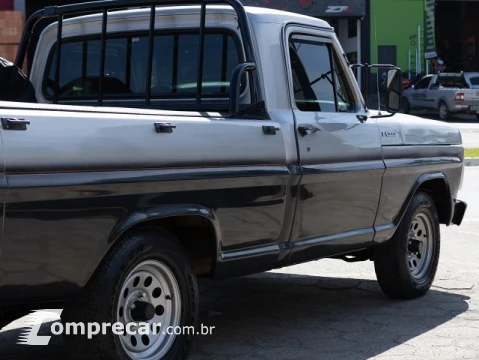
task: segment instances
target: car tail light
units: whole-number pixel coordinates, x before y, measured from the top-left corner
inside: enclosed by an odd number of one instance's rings
[[[465,96],[464,93],[460,92],[458,93],[456,93],[454,100],[457,101],[463,101],[465,100]]]

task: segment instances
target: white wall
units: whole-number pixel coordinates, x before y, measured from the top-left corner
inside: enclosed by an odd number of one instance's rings
[[[357,46],[357,37],[348,38],[348,20],[339,19],[337,25],[338,23],[338,28],[336,32],[337,32],[339,40],[343,48],[345,53],[353,52],[358,51]],[[354,20],[355,22],[356,24],[356,20]]]
[[[343,48],[344,52],[348,57],[351,63],[362,63],[361,45],[361,28],[358,29],[358,20],[354,18],[354,24],[356,31],[358,35],[350,38],[348,36],[348,19],[338,19],[336,26],[336,32],[339,40]],[[361,69],[353,70],[356,74],[358,84],[361,88]],[[349,57],[348,53],[353,53],[351,52],[356,52],[356,58]]]

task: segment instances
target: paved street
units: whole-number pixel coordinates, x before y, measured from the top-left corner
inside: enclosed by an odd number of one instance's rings
[[[470,204],[462,227],[443,228],[441,257],[438,274],[432,290],[423,298],[411,301],[394,301],[383,296],[375,280],[372,262],[350,264],[337,260],[322,260],[266,273],[213,284],[206,282],[201,283],[202,301],[201,323],[216,327],[212,335],[198,337],[192,360],[228,359],[339,359],[388,359],[479,359],[479,225],[479,167],[467,167],[465,174],[465,181],[459,197]],[[54,337],[48,347],[32,347],[15,345],[20,327],[26,323],[24,318],[11,324],[0,333],[0,359],[17,360],[29,360],[34,356],[36,360],[66,360],[61,338]],[[43,326],[44,334],[48,334],[48,326]]]

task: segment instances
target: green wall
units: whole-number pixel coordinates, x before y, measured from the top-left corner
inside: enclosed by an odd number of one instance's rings
[[[424,31],[424,0],[370,0],[371,46],[371,63],[378,63],[377,50],[378,46],[383,45],[396,45],[396,65],[400,67],[403,72],[409,70],[408,59],[408,52],[411,47],[412,52],[417,46],[418,25],[421,25],[421,31]],[[424,70],[423,33],[421,35],[422,58],[421,60],[423,72]],[[416,43],[412,46],[410,36],[415,36],[412,40]],[[413,67],[411,70],[415,71],[414,67],[415,61],[413,59]]]

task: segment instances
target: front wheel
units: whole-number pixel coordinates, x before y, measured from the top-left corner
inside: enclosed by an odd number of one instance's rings
[[[388,241],[378,246],[374,255],[375,269],[379,284],[384,293],[393,298],[406,299],[412,299],[422,296],[427,293],[431,286],[435,276],[438,264],[440,251],[440,230],[438,216],[434,202],[428,194],[419,191],[413,198],[394,236]]]
[[[65,336],[71,359],[153,360],[168,359],[185,359],[190,352],[193,336],[196,332],[199,308],[198,293],[196,279],[185,253],[174,237],[166,232],[150,229],[125,237],[107,257],[95,274],[85,290],[84,297],[70,302],[66,307],[62,316],[64,323],[81,323],[115,324],[116,330],[108,327],[106,334],[101,333],[89,339],[85,336],[70,334]]]

